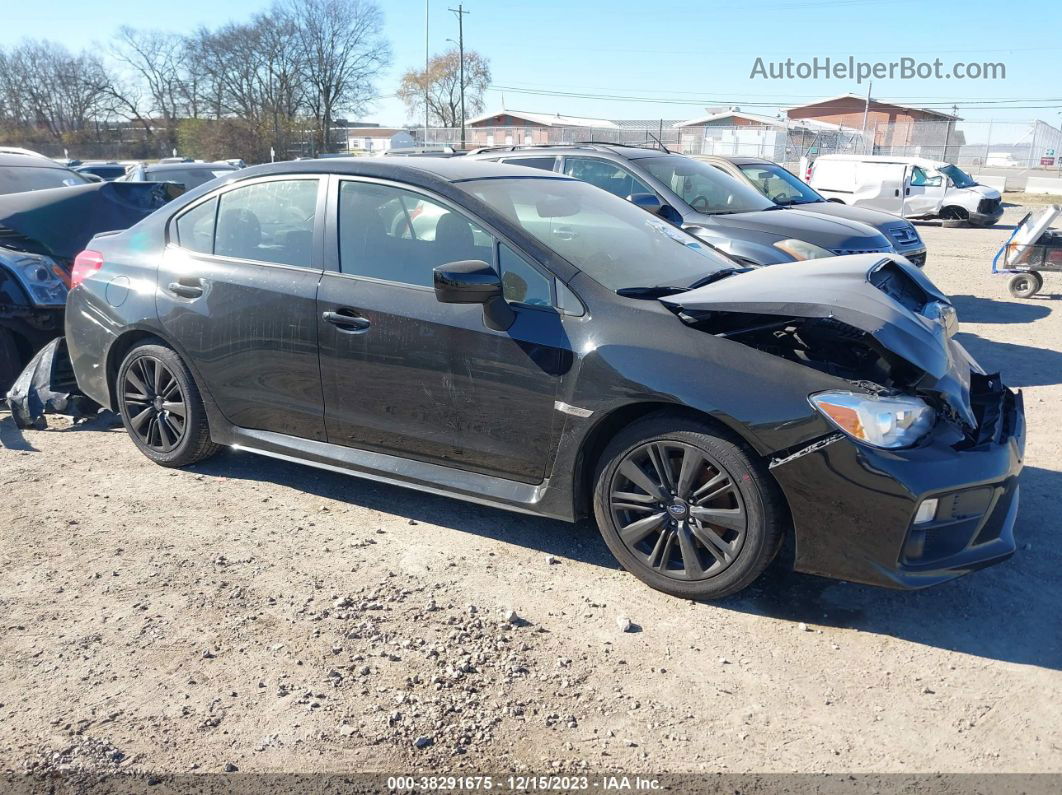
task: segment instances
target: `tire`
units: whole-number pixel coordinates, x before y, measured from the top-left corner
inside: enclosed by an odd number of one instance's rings
[[[1043,285],[1043,281],[1042,277],[1039,273],[1030,271],[1018,273],[1012,276],[1008,283],[1008,289],[1011,295],[1017,298],[1030,298],[1040,291]]]
[[[7,393],[22,370],[23,365],[19,349],[16,343],[13,332],[6,328],[0,328],[0,404],[5,404]]]
[[[168,467],[184,467],[205,459],[216,453],[221,448],[211,440],[206,412],[200,393],[189,371],[176,352],[160,343],[146,342],[131,349],[121,364],[115,384],[115,391],[123,424],[130,437],[142,453],[157,464]],[[180,411],[186,416],[180,422]]]
[[[942,209],[939,216],[941,219],[941,225],[945,228],[959,228],[968,225],[969,221],[969,213],[963,208],[955,206],[950,206]]]
[[[777,555],[789,520],[780,491],[763,465],[754,460],[741,441],[708,424],[673,415],[653,415],[631,425],[615,437],[602,454],[595,473],[594,512],[604,540],[623,567],[654,589],[686,599],[718,599],[736,593],[751,584]],[[668,477],[678,496],[650,491],[662,482],[660,462],[667,460]]]

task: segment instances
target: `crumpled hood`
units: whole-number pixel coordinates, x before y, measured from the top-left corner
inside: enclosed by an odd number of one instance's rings
[[[831,251],[839,249],[876,249],[891,250],[891,244],[876,228],[857,221],[789,208],[780,208],[772,210],[738,213],[732,215],[702,216],[705,225],[711,226],[714,218],[721,225],[765,233],[777,240],[793,238],[803,240]],[[698,224],[698,220],[694,217],[687,219],[687,223]]]
[[[784,317],[835,320],[869,334],[879,345],[925,373],[917,388],[939,393],[970,427],[977,425],[970,403],[970,371],[982,372],[963,347],[950,336],[948,327],[957,325],[952,304],[918,269],[895,256],[868,254],[778,264],[742,273],[687,292],[660,298],[663,303],[680,312],[736,313]]]
[[[183,193],[183,187],[161,183],[104,182],[0,195],[0,245],[48,255],[68,263],[84,248],[93,236],[101,232],[126,229]]]
[[[979,183],[971,187],[962,190],[969,190],[980,194],[986,198],[991,199],[1000,199],[1002,194],[996,189]]]

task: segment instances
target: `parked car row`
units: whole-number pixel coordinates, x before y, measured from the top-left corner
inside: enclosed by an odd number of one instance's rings
[[[251,167],[198,186],[128,230],[97,235],[74,262],[65,336],[77,382],[88,397],[118,412],[134,445],[161,466],[186,466],[225,446],[513,510],[568,520],[592,515],[618,561],[652,587],[687,598],[718,598],[743,589],[764,570],[789,536],[797,570],[904,589],[932,585],[1011,556],[1025,437],[1022,398],[976,364],[954,338],[958,320],[950,301],[896,248],[895,219],[872,226],[827,210],[780,207],[773,174],[739,180],[712,164],[655,150],[596,145],[485,151],[456,157],[305,160]]]

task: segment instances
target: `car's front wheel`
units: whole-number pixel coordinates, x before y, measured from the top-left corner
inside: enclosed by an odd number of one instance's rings
[[[189,371],[176,352],[160,344],[144,343],[130,350],[120,367],[115,385],[124,426],[136,446],[151,460],[163,466],[180,467],[189,465],[213,455],[220,447],[210,439],[207,417],[200,393]]]
[[[781,495],[764,467],[753,459],[740,442],[708,424],[664,414],[634,423],[616,437],[602,455],[596,473],[594,504],[596,518],[605,541],[624,568],[654,588],[682,598],[715,599],[735,593],[752,583],[775,557],[783,539],[786,517]]]

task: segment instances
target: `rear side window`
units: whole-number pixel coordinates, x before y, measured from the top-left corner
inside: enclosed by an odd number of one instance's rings
[[[548,171],[554,171],[556,157],[523,157],[521,158],[513,158],[503,159],[501,162],[511,165],[521,166],[535,168]]]
[[[216,214],[218,200],[215,198],[201,204],[180,216],[176,222],[178,244],[183,248],[190,251],[205,254],[213,254],[213,248]]]
[[[386,185],[346,181],[341,185],[339,207],[340,266],[343,273],[427,287],[433,286],[435,266],[461,260],[480,260],[493,264],[493,237],[463,215],[417,193]]]
[[[311,267],[313,236],[318,188],[318,179],[299,179],[262,182],[234,189],[221,195],[218,208],[214,251],[215,255],[302,267]]]

